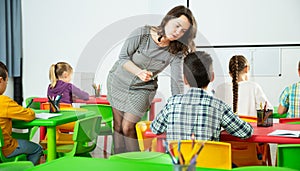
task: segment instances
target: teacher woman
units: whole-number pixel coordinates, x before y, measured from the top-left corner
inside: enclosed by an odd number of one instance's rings
[[[171,67],[171,89],[173,95],[183,93],[184,84],[183,81],[183,60],[187,53],[196,49],[193,41],[196,36],[197,26],[196,22],[192,13],[189,9],[183,6],[176,6],[168,12],[161,22],[160,26],[143,26],[134,30],[125,41],[120,53],[119,58],[111,69],[107,79],[107,97],[113,109],[114,143],[114,154],[139,150],[136,132],[135,125],[145,113],[149,107],[156,93],[157,87],[157,75],[165,69],[169,64]]]

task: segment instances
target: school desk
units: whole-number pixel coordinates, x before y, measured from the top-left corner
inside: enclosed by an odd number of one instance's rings
[[[93,116],[95,112],[87,111],[61,111],[60,114],[63,114],[62,115],[47,119],[36,119],[32,121],[28,122],[23,121],[19,120],[13,120],[13,128],[17,128],[22,129],[34,126],[42,126],[46,127],[47,131],[47,141],[48,153],[47,160],[50,161],[55,159],[56,157],[56,126],[64,124],[78,120],[89,116]],[[35,110],[36,113],[45,113],[50,112],[47,110]]]
[[[27,171],[68,171],[66,170],[79,171],[85,170],[92,171],[96,171],[100,170],[107,171],[173,171],[173,167],[172,163],[168,164],[157,163],[153,163],[138,161],[137,162],[133,161],[129,162],[126,160],[112,160],[101,158],[95,158],[75,157],[63,157],[50,162],[45,163],[31,168],[26,170]],[[201,168],[196,168],[196,171],[226,171],[221,169]]]
[[[300,125],[295,124],[279,123],[273,123],[273,126],[267,127],[257,127],[257,123],[250,123],[254,130],[253,134],[250,138],[242,140],[242,139],[235,137],[229,134],[225,131],[222,131],[221,133],[220,140],[223,141],[232,141],[249,142],[260,143],[258,142],[265,143],[285,144],[300,144],[300,138],[287,137],[279,136],[270,136],[266,135],[278,129],[285,130],[295,130],[299,131],[300,129]]]
[[[273,123],[273,126],[269,127],[257,127],[257,123],[248,123],[251,124],[254,130],[253,134],[250,138],[246,139],[243,140],[237,137],[235,137],[229,134],[225,131],[222,131],[220,137],[220,141],[238,141],[251,142],[260,143],[258,142],[265,143],[288,144],[300,144],[300,138],[287,137],[279,136],[268,136],[267,134],[271,133],[277,129],[288,130],[300,130],[300,125],[293,124],[279,123]],[[147,138],[157,138],[157,147],[156,151],[161,152],[165,152],[165,150],[163,146],[163,142],[166,138],[166,134],[163,134],[157,135],[151,132],[151,130],[148,130],[144,132],[144,137]]]
[[[99,97],[91,96],[90,95],[89,100],[76,99],[75,98],[74,103],[78,103],[95,104],[105,104],[109,105],[110,104],[106,97],[106,95],[102,95]],[[152,102],[151,101],[149,116],[149,120],[153,120],[155,116],[155,103],[160,102],[163,100],[160,98],[154,98]],[[43,103],[48,102],[48,98],[44,97],[46,98],[35,98],[34,97],[33,102],[38,102]]]

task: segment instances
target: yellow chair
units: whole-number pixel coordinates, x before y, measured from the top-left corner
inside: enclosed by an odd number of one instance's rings
[[[180,150],[183,157],[185,161],[185,163],[189,163],[189,162],[193,156],[200,148],[203,142],[205,142],[204,146],[202,150],[199,154],[196,160],[196,166],[199,167],[211,168],[222,169],[232,169],[231,150],[231,145],[230,143],[211,141],[207,141],[195,140],[194,144],[194,148],[192,148],[192,145],[193,141],[191,140],[181,140]],[[170,141],[169,143],[170,151],[173,152],[176,157],[178,157],[178,141]]]
[[[136,130],[138,141],[139,147],[141,151],[150,151],[155,152],[156,150],[157,138],[146,138],[144,137],[144,133],[145,131],[150,129],[150,127],[151,121],[139,121],[136,125]]]

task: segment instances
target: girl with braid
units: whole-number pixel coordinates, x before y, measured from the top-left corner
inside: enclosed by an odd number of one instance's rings
[[[225,83],[218,86],[216,90],[215,96],[231,106],[232,106],[234,112],[240,115],[257,116],[256,110],[261,108],[261,104],[264,105],[267,101],[267,109],[273,109],[273,107],[267,98],[262,89],[257,83],[248,80],[249,78],[249,74],[250,66],[247,60],[244,56],[240,55],[235,55],[230,59],[229,64],[229,73],[232,79],[232,83]]]
[[[215,96],[231,106],[235,114],[242,115],[253,116],[257,116],[256,110],[259,109],[267,102],[267,109],[273,109],[273,107],[265,95],[262,89],[259,84],[255,83],[256,82],[249,81],[249,74],[250,66],[247,60],[244,56],[240,55],[235,55],[230,59],[229,64],[229,73],[232,79],[232,83],[224,83],[218,86],[216,90]],[[259,160],[263,159],[263,164],[268,157],[264,155],[266,150],[270,148],[268,144],[260,143],[256,144],[257,153],[257,157]],[[236,143],[234,146],[239,147]],[[232,156],[237,155],[233,153]]]

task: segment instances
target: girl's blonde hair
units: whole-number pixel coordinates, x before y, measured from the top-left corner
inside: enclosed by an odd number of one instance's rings
[[[238,78],[241,71],[243,71],[244,68],[247,67],[248,63],[247,59],[244,56],[240,55],[236,55],[232,57],[229,62],[229,71],[232,77],[232,81],[233,87],[232,85],[233,97],[233,110],[235,114],[237,112],[238,94]]]
[[[51,83],[50,86],[52,88],[54,88],[56,85],[58,78],[62,76],[64,72],[66,72],[70,74],[73,72],[73,69],[70,64],[69,64],[65,62],[59,62],[55,64],[53,64],[51,65],[49,71],[49,78]]]

